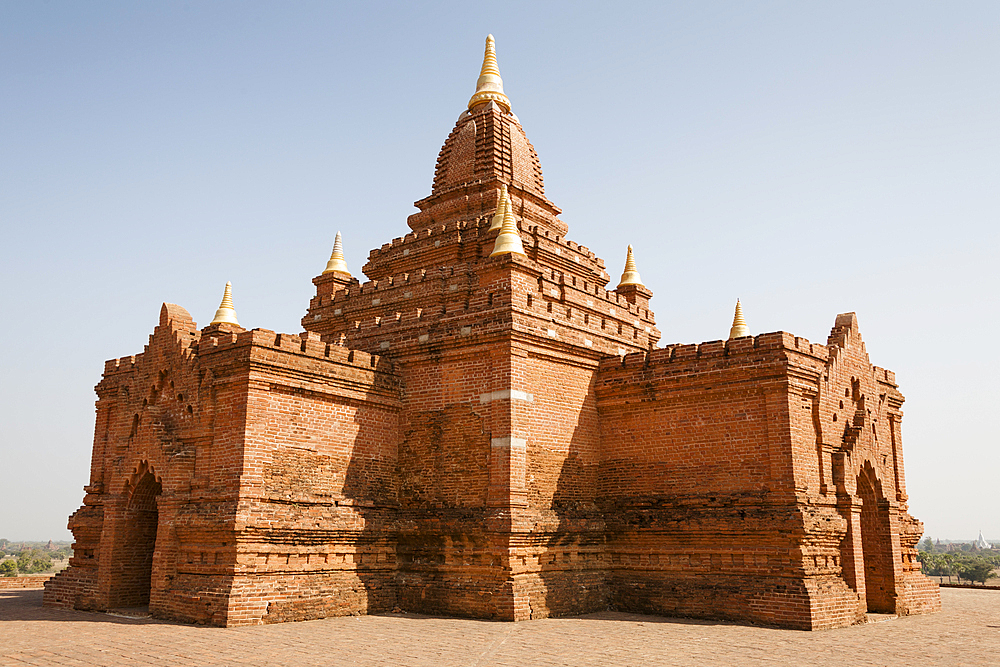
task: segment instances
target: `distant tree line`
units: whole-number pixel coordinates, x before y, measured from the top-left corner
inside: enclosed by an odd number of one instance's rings
[[[45,572],[53,567],[52,559],[47,552],[31,548],[22,550],[15,558],[6,559],[0,563],[0,576],[11,577],[18,576],[18,574],[31,574]]]
[[[41,573],[50,571],[55,567],[54,560],[64,560],[72,557],[72,547],[67,545],[56,548],[42,548],[35,546],[29,546],[24,543],[15,544],[5,539],[0,539],[0,577],[15,577],[19,575]]]
[[[930,538],[924,538],[918,545],[918,558],[921,563],[923,573],[930,576],[948,577],[949,583],[953,576],[962,581],[985,584],[993,575],[994,568],[1000,567],[1000,549],[980,549],[973,543],[943,545],[934,543]]]

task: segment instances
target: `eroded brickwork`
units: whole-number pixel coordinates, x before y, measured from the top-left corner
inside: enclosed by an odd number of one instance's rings
[[[938,608],[938,587],[920,575],[914,549],[923,527],[906,512],[901,439],[902,397],[891,373],[870,364],[853,314],[840,315],[825,346],[784,333],[661,348],[648,288],[634,284],[611,290],[602,259],[570,239],[558,208],[545,197],[540,163],[517,118],[492,101],[463,112],[440,152],[431,193],[408,220],[411,232],[370,252],[364,283],[342,272],[319,275],[298,336],[219,323],[199,330],[183,308],[164,304],[159,323],[142,354],[108,362],[99,386],[92,470],[83,506],[69,521],[77,541],[70,567],[47,584],[46,604],[97,610],[147,604],[154,615],[220,625],[269,623],[394,609],[520,621],[608,609],[750,621],[810,629],[850,625],[869,611],[916,613]],[[498,231],[489,229],[503,184],[507,186],[525,253],[490,257]]]

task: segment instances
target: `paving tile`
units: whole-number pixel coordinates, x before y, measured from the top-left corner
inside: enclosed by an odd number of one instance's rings
[[[121,667],[127,665],[251,665],[274,667],[325,664],[490,667],[622,665],[673,665],[766,666],[881,667],[888,665],[1000,666],[1000,591],[942,589],[942,612],[829,631],[806,632],[683,619],[670,619],[612,612],[512,624],[405,614],[335,618],[297,623],[225,629],[172,623],[151,619],[125,619],[97,613],[42,608],[40,590],[0,590],[0,666],[53,665]]]

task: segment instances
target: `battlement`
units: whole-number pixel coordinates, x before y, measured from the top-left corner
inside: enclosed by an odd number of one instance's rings
[[[814,344],[805,339],[786,332],[771,332],[752,337],[739,338],[726,341],[719,340],[706,342],[699,344],[676,344],[642,352],[636,352],[617,357],[602,358],[599,370],[608,372],[623,369],[647,368],[675,363],[706,359],[734,358],[761,352],[787,350],[810,356],[824,362],[829,358],[829,351],[825,345]]]
[[[597,264],[603,269],[604,265],[603,260],[597,257],[595,253],[588,248],[538,225],[529,225],[526,230],[533,238],[533,245],[538,245],[540,239],[545,239],[554,245],[556,254],[560,254],[563,247],[583,256],[589,260]]]
[[[453,232],[466,230],[477,223],[464,220],[456,220],[429,226],[420,230],[409,233],[401,237],[396,237],[390,242],[383,244],[379,249],[371,251],[369,258],[371,260],[395,248],[399,248],[411,243],[437,235],[443,235]]]
[[[411,272],[404,272],[381,279],[367,281],[336,290],[326,299],[321,295],[314,296],[310,302],[310,308],[316,308],[327,307],[337,303],[346,302],[361,295],[370,295],[380,292],[384,292],[407,285],[446,279],[458,275],[467,275],[465,274],[457,274],[454,267],[436,267],[428,269],[421,269]],[[378,303],[370,305],[381,305]]]
[[[621,294],[614,290],[608,290],[596,283],[592,283],[553,269],[546,268],[543,273],[539,292],[547,299],[553,299],[580,309],[589,309],[598,315],[626,322],[631,320],[634,326],[643,326],[636,323],[637,319],[648,325],[653,325],[655,321],[653,314],[649,309],[630,302]],[[601,302],[607,310],[602,312],[596,302]]]
[[[421,313],[437,312],[436,307],[443,314],[452,310],[452,305],[460,305],[466,310],[465,301],[469,301],[468,310],[487,310],[503,292],[476,296],[468,293],[467,274],[447,268],[421,270],[420,275],[402,274],[377,281],[370,281],[358,287],[339,290],[329,299],[314,297],[310,304],[311,309],[334,309],[331,314],[315,313],[314,317],[342,317],[356,322],[356,328],[364,329],[392,319],[403,322],[422,319]],[[629,302],[619,293],[588,284],[575,277],[546,269],[539,286],[524,293],[526,310],[547,319],[586,325],[593,323],[593,331],[603,331],[601,325],[610,322],[652,333],[656,321],[650,310]],[[459,282],[434,283],[456,278]],[[358,301],[359,296],[369,297],[370,301]],[[458,301],[448,301],[450,295],[458,297]]]
[[[873,366],[873,370],[876,380],[880,382],[884,382],[893,386],[897,386],[895,374],[894,372],[877,366]]]
[[[136,361],[142,355],[130,355],[123,357],[105,361],[104,376],[108,376],[115,373],[128,372],[135,370]]]
[[[632,303],[617,291],[605,289],[600,282],[551,267],[539,267],[528,259],[525,267],[532,267],[542,274],[529,278],[516,295],[500,285],[499,290],[483,284],[477,288],[467,266],[444,266],[392,275],[339,289],[328,296],[318,295],[311,299],[309,312],[302,320],[307,329],[320,331],[327,340],[336,340],[337,334],[386,337],[359,345],[369,350],[375,345],[394,347],[410,339],[391,332],[403,329],[425,329],[412,334],[423,342],[430,340],[430,326],[438,326],[443,318],[456,318],[432,336],[437,340],[453,335],[452,328],[466,336],[476,332],[498,332],[498,322],[488,314],[499,306],[512,306],[516,312],[527,313],[534,318],[526,332],[591,349],[600,354],[619,352],[623,354],[637,347],[646,348],[660,339],[653,313],[642,303]]]
[[[455,265],[483,259],[495,235],[489,229],[492,217],[492,210],[471,219],[462,219],[434,224],[394,239],[371,252],[364,268],[365,274],[383,280],[386,273],[396,274],[415,271],[414,263]],[[580,274],[586,280],[604,285],[608,280],[603,261],[590,249],[538,224],[529,225],[523,218],[519,224],[523,244],[529,256],[537,258],[544,263],[559,266],[566,272]],[[479,247],[470,258],[467,250],[458,249],[467,242],[474,245],[487,244],[487,248]],[[400,271],[400,266],[408,267],[410,271]]]
[[[300,356],[323,360],[369,370],[392,371],[392,366],[390,360],[359,350],[352,350],[336,344],[322,342],[319,335],[311,332],[305,332],[300,335],[274,332],[270,330],[258,328],[234,334],[210,337],[201,344],[208,344],[208,348],[199,350],[201,354],[208,354],[231,349],[254,346],[255,347],[277,349]]]

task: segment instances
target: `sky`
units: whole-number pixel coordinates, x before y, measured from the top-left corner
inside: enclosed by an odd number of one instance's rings
[[[97,385],[104,360],[141,352],[164,301],[182,304],[202,327],[210,321],[229,279],[241,325],[295,333],[340,229],[348,264],[357,276],[369,250],[407,233],[406,218],[430,189],[437,153],[475,88],[486,34],[494,34],[506,94],[541,159],[548,198],[561,207],[572,238],[603,257],[614,282],[623,268],[626,244],[631,243],[666,345],[726,338],[738,297],[753,333],[784,330],[823,344],[838,313],[855,311],[873,363],[894,370],[904,396],[903,446],[910,511],[934,539],[1000,539],[999,362],[992,340],[1000,330],[1000,2],[648,3],[8,2],[0,2],[0,488],[0,537],[17,540],[70,539],[66,518],[81,504],[89,473]]]

